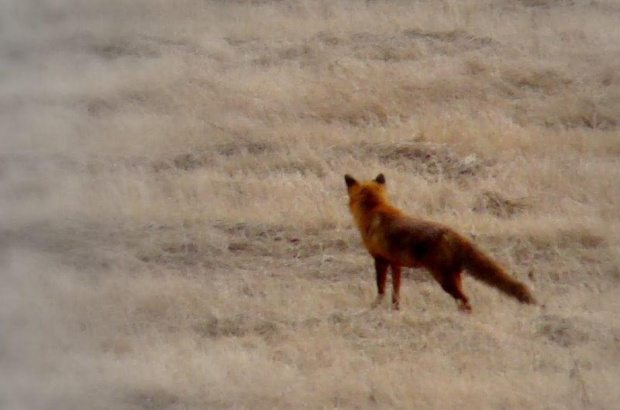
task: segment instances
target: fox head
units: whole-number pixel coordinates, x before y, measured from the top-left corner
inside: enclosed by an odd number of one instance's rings
[[[386,181],[385,177],[381,172],[375,179],[368,181],[358,181],[347,173],[345,176],[345,180],[349,197],[349,204],[351,211],[355,214],[359,211],[368,210],[386,201]]]

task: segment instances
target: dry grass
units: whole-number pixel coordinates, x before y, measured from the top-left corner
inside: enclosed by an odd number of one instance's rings
[[[112,1],[49,0],[0,3],[0,369],[0,409],[427,408],[615,408],[620,398],[620,250],[620,28],[620,8],[613,0],[317,1]],[[471,279],[466,282],[475,313],[466,317],[423,271],[406,272],[402,312],[369,308],[375,292],[371,259],[364,253],[346,206],[345,171],[363,179],[384,171],[395,202],[412,213],[448,223],[470,235],[532,288],[545,307],[522,307]]]

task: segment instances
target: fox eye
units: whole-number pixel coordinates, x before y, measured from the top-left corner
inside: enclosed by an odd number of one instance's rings
[[[380,184],[385,184],[386,180],[385,181],[385,176],[381,173],[375,178],[375,182],[379,183]]]

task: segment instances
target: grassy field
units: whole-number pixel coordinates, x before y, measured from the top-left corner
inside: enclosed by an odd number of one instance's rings
[[[9,410],[104,409],[127,410],[249,408],[552,409],[617,409],[620,391],[620,6],[616,0],[204,1],[7,0],[0,3],[0,408]],[[370,310],[376,292],[372,260],[365,252],[348,210],[344,173],[366,180],[384,172],[393,202],[410,213],[445,223],[469,235],[534,291],[542,306],[523,306],[466,276],[465,285],[475,312],[465,316],[423,269],[405,271],[400,313],[386,305]]]

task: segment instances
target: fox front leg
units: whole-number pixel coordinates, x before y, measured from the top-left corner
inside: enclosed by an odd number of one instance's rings
[[[392,264],[391,266],[392,278],[393,291],[392,296],[392,307],[395,311],[400,309],[400,294],[401,276],[402,268],[401,266]]]
[[[379,257],[375,257],[376,283],[377,283],[378,293],[376,300],[372,303],[371,307],[374,308],[378,306],[384,298],[385,292],[385,288],[387,277],[387,270],[389,265],[388,261],[384,259]]]

